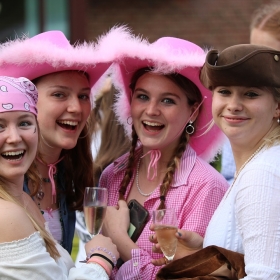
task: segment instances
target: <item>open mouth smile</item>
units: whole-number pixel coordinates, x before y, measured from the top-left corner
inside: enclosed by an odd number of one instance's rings
[[[165,127],[164,125],[154,122],[144,121],[142,122],[146,130],[151,131],[159,131]]]
[[[61,127],[68,130],[75,130],[77,128],[78,124],[78,122],[76,121],[70,121],[58,120],[56,123]]]
[[[22,159],[25,153],[25,150],[19,150],[21,151],[17,151],[11,152],[13,151],[1,153],[1,156],[5,159],[11,161],[18,161]]]

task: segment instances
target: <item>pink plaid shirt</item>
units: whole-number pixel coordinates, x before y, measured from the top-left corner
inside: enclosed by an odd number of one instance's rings
[[[215,210],[219,204],[228,186],[226,180],[214,168],[197,156],[194,150],[189,145],[181,159],[179,168],[175,172],[172,185],[167,195],[165,203],[167,208],[174,208],[178,218],[178,227],[184,229],[197,232],[204,237],[207,226]],[[152,252],[152,244],[148,239],[149,235],[153,233],[149,229],[151,222],[151,214],[149,220],[136,243],[140,249],[132,249],[132,259],[124,263],[118,271],[115,269],[112,274],[111,279],[142,279],[146,280],[155,279],[156,274],[160,268],[151,264],[151,258],[152,260],[163,256]],[[108,205],[117,205],[119,192],[118,194],[119,187],[124,175],[128,154],[125,154],[107,167],[102,174],[100,180],[100,187],[106,187],[109,191],[109,198]],[[160,201],[159,185],[156,190],[146,199],[144,206],[150,213],[158,208]],[[135,153],[136,162],[143,152],[140,146]],[[126,198],[128,194],[135,177],[135,171],[133,177],[127,189]]]

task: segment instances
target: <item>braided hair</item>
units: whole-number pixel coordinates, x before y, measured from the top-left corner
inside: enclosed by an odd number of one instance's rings
[[[167,165],[167,169],[162,183],[160,187],[160,204],[158,209],[165,209],[165,199],[172,183],[174,175],[176,170],[179,166],[180,160],[189,142],[190,138],[184,129],[181,134],[179,144],[175,149],[173,154],[170,160]],[[202,96],[197,86],[191,81],[182,75],[178,73],[163,75],[168,78],[181,88],[186,94],[189,106],[192,106],[196,103],[200,104],[202,100]],[[134,157],[135,150],[137,145],[138,136],[132,124],[132,143],[130,151],[127,165],[124,177],[121,183],[121,187],[119,191],[119,199],[124,199],[125,192],[133,175],[133,171],[136,165]],[[148,72],[154,71],[152,70],[154,69],[147,67],[139,69],[135,72],[132,78],[131,82],[130,87],[133,93],[135,88],[137,80],[143,75]],[[195,128],[195,121],[193,124]]]

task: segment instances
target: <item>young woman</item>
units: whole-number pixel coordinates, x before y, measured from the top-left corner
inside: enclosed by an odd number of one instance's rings
[[[199,80],[199,73],[205,59],[205,54],[203,50],[191,42],[175,38],[163,38],[150,45],[129,36],[122,38],[122,34],[118,37],[122,44],[112,77],[113,82],[119,91],[119,97],[115,106],[118,119],[125,128],[128,134],[132,131],[132,142],[130,152],[119,158],[102,173],[99,186],[109,188],[109,205],[102,231],[106,235],[112,238],[118,249],[124,263],[118,271],[114,271],[112,278],[121,279],[154,279],[158,269],[151,264],[151,259],[160,255],[152,253],[152,247],[148,240],[151,219],[149,219],[136,243],[132,242],[127,232],[129,221],[129,213],[127,205],[123,200],[129,201],[135,199],[150,212],[159,208],[174,208],[178,219],[179,227],[191,229],[204,236],[205,230],[211,217],[223,196],[227,186],[226,182],[221,175],[198,155],[208,160],[213,158],[222,139],[222,134],[216,126],[212,127],[206,135],[208,123],[211,119],[211,92],[202,86]],[[100,42],[100,49],[105,48],[104,44],[112,43],[109,36]]]
[[[262,5],[253,13],[251,22],[250,27],[250,44],[261,45],[280,50],[280,1],[274,1]],[[223,147],[222,154],[221,169],[221,173],[227,180],[230,184],[233,181],[236,168],[232,152],[231,146],[229,141],[226,141]]]
[[[44,217],[49,223],[50,230],[56,240],[70,253],[75,229],[75,210],[82,210],[84,187],[93,186],[93,168],[90,147],[90,138],[87,121],[91,108],[91,93],[92,87],[109,66],[109,64],[98,61],[90,44],[72,47],[62,32],[58,31],[49,31],[28,39],[11,41],[1,46],[0,63],[0,75],[8,75],[16,77],[23,76],[33,80],[38,89],[39,94],[38,101],[38,121],[40,128],[40,139],[39,152],[35,162],[40,174],[40,179],[36,180],[27,175],[24,184],[24,190],[30,193]]]
[[[230,140],[237,169],[233,182],[220,204],[210,222],[204,239],[203,246],[216,245],[232,251],[244,254],[246,276],[242,279],[280,279],[280,250],[278,245],[280,241],[280,214],[280,173],[279,169],[280,161],[279,157],[280,149],[280,66],[279,62],[280,52],[263,46],[245,44],[230,47],[219,53],[215,50],[210,51],[207,57],[203,73],[203,81],[213,90],[213,101],[212,110],[215,123],[217,124]],[[188,243],[188,247],[192,247],[192,242],[196,242],[195,247],[198,247],[198,241],[193,234],[181,231],[184,241]],[[177,254],[183,255],[182,245]],[[189,254],[189,250],[185,248],[184,254]]]
[[[75,268],[70,255],[58,244],[54,240],[49,233],[48,226],[36,205],[29,196],[23,190],[24,175],[27,173],[30,177],[40,178],[33,160],[36,158],[39,130],[36,119],[37,113],[36,103],[38,98],[37,89],[33,83],[25,78],[15,78],[0,76],[0,163],[0,271],[1,279],[16,279],[20,280],[35,279],[108,279],[112,269],[111,265],[119,255],[111,240],[100,235],[86,245],[86,251],[90,258],[79,270]]]

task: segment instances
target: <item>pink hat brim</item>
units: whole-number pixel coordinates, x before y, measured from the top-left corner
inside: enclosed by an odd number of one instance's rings
[[[91,43],[83,43],[72,46],[61,31],[48,31],[35,36],[31,38],[16,39],[0,45],[0,75],[10,76],[16,78],[21,77],[25,77],[31,80],[47,74],[63,71],[74,70],[87,72],[90,80],[90,86],[95,88],[91,91],[96,93],[97,82],[103,74],[104,74],[111,64],[111,61],[104,56],[100,58],[94,53],[94,45]]]
[[[174,73],[176,72],[181,74],[189,79],[197,85],[201,92],[202,96],[206,97],[200,109],[200,113],[196,121],[196,131],[191,137],[190,144],[200,157],[209,162],[213,160],[222,147],[225,137],[221,130],[214,124],[209,130],[209,125],[212,120],[212,93],[202,85],[199,78],[200,72],[206,57],[206,52],[196,45],[188,41],[176,38],[166,37],[160,39],[151,45],[146,41],[132,35],[128,29],[115,29],[99,40],[99,49],[106,48],[115,42],[115,48],[114,59],[116,62],[112,65],[111,72],[112,81],[118,91],[118,97],[114,107],[118,120],[124,127],[128,136],[131,137],[131,125],[128,124],[127,120],[130,115],[130,99],[131,91],[129,86],[132,76],[136,70],[145,67],[154,67],[155,71],[164,74]],[[120,33],[121,43],[115,40],[116,33]]]

